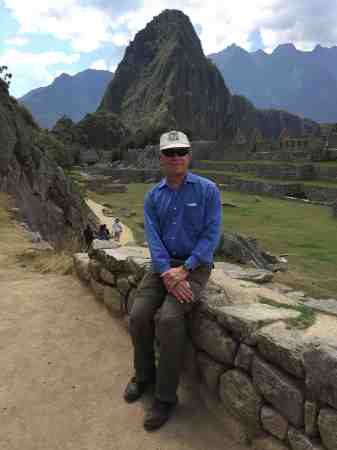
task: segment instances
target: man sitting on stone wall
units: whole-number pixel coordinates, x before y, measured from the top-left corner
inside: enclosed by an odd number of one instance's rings
[[[130,329],[134,351],[134,361],[135,375],[128,384],[124,393],[125,401],[130,402],[137,401],[151,384],[155,384],[155,399],[145,418],[144,424],[145,430],[153,430],[162,426],[169,418],[177,402],[177,390],[183,362],[186,339],[185,315],[192,310],[209,278],[213,262],[213,255],[219,241],[221,217],[221,204],[219,190],[212,181],[190,173],[188,169],[191,158],[191,145],[186,135],[178,131],[172,131],[162,135],[160,141],[160,162],[162,171],[166,177],[146,195],[144,209],[146,234],[152,258],[152,270],[146,274],[140,285],[130,316]],[[154,343],[155,333],[154,314],[161,308],[156,335],[159,340],[160,352],[157,370],[155,364]]]

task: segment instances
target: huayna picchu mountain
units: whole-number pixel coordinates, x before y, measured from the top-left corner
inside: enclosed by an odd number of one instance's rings
[[[191,133],[193,138],[216,139],[223,135],[225,128],[225,120],[230,100],[230,94],[218,69],[204,56],[200,41],[188,17],[180,11],[172,10],[165,10],[151,21],[146,27],[137,34],[126,50],[124,58],[118,67],[113,80],[108,87],[99,109],[117,113],[128,128],[134,131],[141,130],[152,134],[154,130],[159,130],[177,127]]]
[[[193,139],[220,140],[234,137],[239,127],[249,139],[257,125],[267,138],[277,137],[286,125],[290,133],[297,135],[312,132],[317,126],[314,122],[306,120],[283,111],[259,111],[244,97],[237,98],[231,95],[217,67],[204,55],[200,41],[188,17],[179,10],[165,10],[151,21],[144,29],[137,33],[134,39],[127,48],[124,57],[107,89],[98,110],[116,113],[129,130],[136,135],[141,132],[151,140],[167,129],[178,128],[186,131]]]
[[[35,89],[26,94],[18,100],[28,108],[39,125],[44,128],[52,128],[58,120],[65,115],[70,118],[75,122],[79,121],[87,114],[95,111],[100,103],[107,86],[113,77],[113,73],[108,71],[102,70],[87,69],[72,76],[64,73],[59,76],[48,86]]]

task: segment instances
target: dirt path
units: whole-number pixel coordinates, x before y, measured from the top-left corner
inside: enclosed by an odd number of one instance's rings
[[[0,325],[0,412],[1,416],[0,437],[0,450],[210,450],[243,450],[226,438],[222,426],[209,417],[194,395],[185,388],[180,390],[180,403],[175,417],[163,429],[151,434],[144,431],[142,425],[144,410],[149,402],[149,398],[133,405],[126,404],[122,399],[123,389],[132,372],[131,363],[132,355],[129,337],[121,322],[111,317],[103,306],[95,301],[89,289],[81,285],[75,277],[55,275],[41,275],[17,264],[13,257],[7,256],[25,245],[23,239],[10,233],[11,245],[1,240],[0,247],[1,318]]]
[[[114,217],[108,217],[103,214],[103,206],[97,203],[90,199],[87,199],[86,202],[99,219],[101,223],[105,223],[109,230],[111,234],[112,232],[112,223],[114,219]],[[134,242],[134,237],[132,232],[131,229],[124,224],[122,223],[123,228],[123,232],[121,236],[121,244],[124,245],[130,242]]]

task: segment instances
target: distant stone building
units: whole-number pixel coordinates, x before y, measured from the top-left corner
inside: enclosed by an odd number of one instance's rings
[[[99,156],[95,149],[88,149],[82,148],[80,151],[80,162],[88,165],[92,165],[96,164],[99,160]]]

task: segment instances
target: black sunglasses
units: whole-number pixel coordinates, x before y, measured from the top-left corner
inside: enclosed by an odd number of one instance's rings
[[[179,157],[186,156],[188,153],[189,155],[189,148],[172,148],[170,149],[164,149],[160,152],[166,157],[168,157],[181,156]]]

